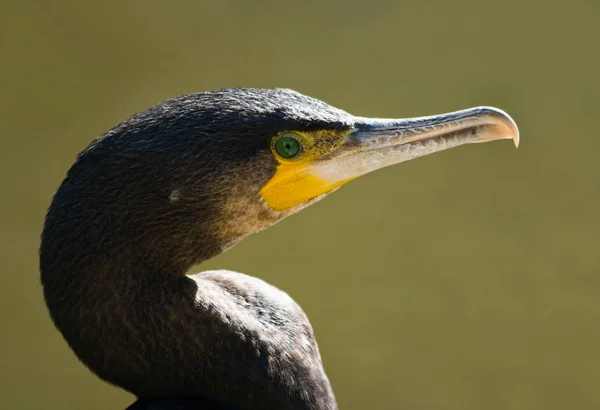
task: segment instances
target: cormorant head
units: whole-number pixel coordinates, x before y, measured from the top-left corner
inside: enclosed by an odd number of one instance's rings
[[[147,259],[158,253],[156,262],[168,260],[168,255],[178,253],[188,265],[219,253],[249,234],[260,230],[316,201],[354,178],[383,167],[464,144],[511,138],[518,144],[518,128],[506,113],[493,108],[482,107],[436,116],[397,120],[356,117],[320,101],[287,89],[224,89],[174,98],[133,116],[93,142],[79,157],[57,194],[48,216],[49,221],[59,218],[64,229],[71,229],[71,237],[86,241],[88,249],[105,252],[107,247],[129,249],[137,242]],[[72,224],[65,223],[64,213],[69,213]]]

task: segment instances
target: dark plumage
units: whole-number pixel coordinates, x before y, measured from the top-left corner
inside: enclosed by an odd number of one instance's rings
[[[41,282],[52,319],[80,360],[101,378],[142,398],[131,409],[163,410],[183,408],[265,410],[337,410],[336,400],[324,371],[312,328],[303,311],[288,295],[258,279],[235,272],[211,271],[186,277],[189,267],[216,255],[253,232],[257,232],[314,202],[349,180],[374,169],[464,143],[503,138],[514,124],[504,113],[485,107],[417,121],[365,119],[353,116],[317,100],[289,90],[227,89],[175,98],[135,115],[99,138],[80,154],[57,192],[48,211],[40,251]],[[272,146],[282,134],[302,148],[295,158],[280,158]]]
[[[80,359],[100,377],[141,397],[195,395],[218,397],[224,403],[243,403],[246,409],[280,409],[336,408],[335,400],[323,368],[311,327],[301,308],[284,293],[255,278],[228,272],[208,272],[190,277],[184,275],[191,266],[223,251],[250,233],[270,225],[285,215],[249,205],[227,212],[227,201],[254,196],[275,172],[275,160],[268,153],[271,136],[283,129],[308,129],[321,127],[350,128],[344,112],[289,90],[260,90],[238,89],[182,96],[136,115],[97,139],[79,156],[55,196],[46,218],[40,254],[41,278],[52,318]]]

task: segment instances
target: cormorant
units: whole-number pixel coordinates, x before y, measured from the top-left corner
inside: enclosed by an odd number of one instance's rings
[[[481,107],[435,116],[399,120],[356,117],[323,102],[286,89],[239,89],[217,90],[174,98],[133,116],[93,141],[78,157],[58,189],[47,213],[40,249],[40,269],[45,299],[52,319],[78,358],[101,379],[125,389],[140,398],[131,409],[189,408],[262,410],[337,409],[336,401],[323,367],[311,326],[304,312],[287,294],[257,278],[221,269],[186,276],[189,267],[227,250],[248,235],[261,230],[315,202],[347,182],[379,168],[468,143],[512,139],[518,144],[518,128],[507,114],[495,108]]]

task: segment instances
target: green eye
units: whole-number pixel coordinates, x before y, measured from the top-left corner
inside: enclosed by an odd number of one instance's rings
[[[288,159],[296,156],[300,153],[301,149],[301,144],[295,135],[291,133],[286,133],[281,136],[275,143],[274,148],[276,152],[280,157]]]

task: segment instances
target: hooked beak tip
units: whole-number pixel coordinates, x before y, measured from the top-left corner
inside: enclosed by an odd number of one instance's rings
[[[506,136],[502,139],[512,139],[516,148],[518,148],[520,143],[520,135],[518,127],[516,123],[509,114],[502,110],[494,107],[478,107],[481,112],[481,117],[489,119],[490,123],[494,124],[501,129],[501,133]]]

